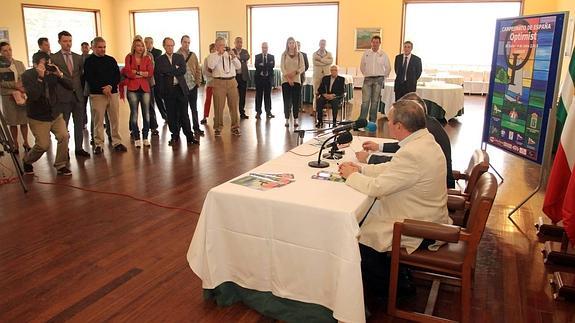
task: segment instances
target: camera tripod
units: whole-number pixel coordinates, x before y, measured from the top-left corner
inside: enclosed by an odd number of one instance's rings
[[[0,146],[4,152],[9,154],[12,160],[22,188],[25,194],[28,190],[24,182],[23,175],[24,171],[19,159],[15,151],[17,148],[15,145],[2,111],[0,111]]]

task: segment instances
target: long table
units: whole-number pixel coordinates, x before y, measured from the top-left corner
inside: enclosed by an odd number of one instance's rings
[[[208,192],[187,256],[191,269],[201,278],[203,289],[214,289],[225,283],[232,282],[244,288],[264,292],[270,292],[275,296],[297,301],[321,305],[331,310],[335,319],[346,322],[365,322],[359,249],[358,244],[359,227],[358,222],[367,212],[373,199],[341,183],[312,179],[319,169],[310,168],[306,163],[317,158],[318,147],[312,146],[309,142],[301,145],[275,159],[267,162],[239,177],[252,173],[293,173],[296,181],[283,187],[260,191],[228,182],[213,188]],[[360,151],[362,142],[371,138],[354,137],[351,147],[346,149],[345,160],[356,160],[353,151]],[[326,170],[337,171],[336,161]],[[383,139],[375,139],[379,141],[390,141]]]

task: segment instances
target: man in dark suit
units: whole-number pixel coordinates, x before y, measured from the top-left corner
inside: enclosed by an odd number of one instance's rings
[[[150,99],[150,117],[152,121],[152,115],[155,116],[154,103],[155,103],[162,117],[165,121],[167,118],[167,114],[165,105],[161,96],[160,91],[161,86],[158,79],[155,79],[155,85],[151,87],[152,93],[151,91],[152,96]],[[145,37],[144,41],[147,51],[154,57],[154,63],[162,54],[162,50],[154,48],[153,37]]]
[[[316,102],[317,114],[318,112],[316,127],[323,127],[323,109],[326,104],[329,103],[332,109],[333,124],[336,125],[338,110],[344,97],[345,89],[345,78],[338,75],[338,67],[334,65],[330,67],[330,74],[323,77],[318,90],[319,95]]]
[[[298,50],[302,55],[304,59],[304,63],[305,69],[304,67],[304,72],[300,74],[301,89],[300,100],[300,111],[304,112],[303,111],[303,107],[304,89],[304,85],[306,78],[306,72],[309,68],[309,61],[306,53],[301,51],[301,45],[299,41],[296,41],[296,43]],[[313,112],[312,110],[312,114],[313,116]]]
[[[79,55],[71,51],[72,41],[72,35],[66,31],[61,31],[58,35],[58,42],[61,48],[58,52],[51,54],[51,62],[55,65],[64,73],[64,77],[72,82],[73,88],[69,89],[63,86],[59,82],[56,88],[58,100],[56,105],[62,113],[67,127],[70,119],[70,115],[72,115],[74,127],[75,155],[81,157],[90,157],[89,153],[83,149],[83,136],[86,114],[86,106],[84,102],[83,72],[83,67],[84,59]]]
[[[188,112],[188,102],[187,98],[188,94],[188,87],[184,76],[186,72],[186,63],[183,56],[174,52],[175,41],[168,37],[163,40],[163,45],[165,50],[165,54],[158,57],[155,64],[155,79],[160,81],[161,86],[160,91],[161,95],[164,99],[166,107],[168,124],[172,137],[168,144],[173,145],[179,141],[180,128],[182,128],[188,143],[199,144],[199,141],[195,139],[191,127]]]
[[[239,60],[241,64],[240,68],[236,70],[236,80],[238,84],[239,104],[239,113],[241,119],[247,119],[250,117],[245,114],[245,100],[247,88],[247,83],[249,79],[249,74],[247,65],[247,61],[250,59],[250,55],[247,50],[242,48],[243,44],[243,39],[240,37],[236,37],[234,45],[236,47],[232,49],[236,56]]]
[[[395,57],[394,68],[396,75],[394,86],[395,96],[396,101],[407,93],[416,92],[417,82],[422,72],[422,63],[419,57],[411,53],[413,48],[413,44],[410,40],[403,43],[403,54],[400,54]]]
[[[262,100],[263,98],[267,119],[276,117],[271,112],[271,92],[274,76],[274,69],[275,63],[274,56],[268,53],[268,42],[262,42],[262,53],[255,56],[255,71],[254,75],[256,88],[256,97],[255,101],[256,119],[260,119],[262,111]]]
[[[401,100],[412,100],[417,102],[423,109],[426,114],[426,127],[442,150],[446,160],[447,173],[446,182],[447,188],[455,188],[455,181],[453,175],[452,169],[451,148],[450,139],[442,125],[434,118],[428,115],[427,114],[427,108],[424,100],[418,96],[415,92],[410,92],[402,97]],[[365,151],[356,152],[356,156],[359,161],[364,163],[373,164],[385,163],[390,161],[392,157],[388,156],[371,154],[369,151],[380,151],[390,153],[395,153],[399,148],[398,143],[388,143],[380,145],[371,141],[367,141],[362,144]]]

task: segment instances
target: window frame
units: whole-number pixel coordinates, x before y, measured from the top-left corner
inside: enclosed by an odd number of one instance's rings
[[[335,1],[328,2],[312,2],[300,3],[288,2],[284,3],[256,4],[252,4],[246,5],[246,31],[248,42],[247,40],[248,51],[253,54],[254,53],[253,49],[258,47],[253,44],[252,17],[252,12],[251,12],[253,8],[263,8],[278,7],[295,6],[299,7],[308,6],[318,6],[335,5],[337,8],[336,32],[335,39],[337,40],[335,54],[336,59],[333,64],[338,64],[339,54],[339,45],[340,41],[339,37],[340,25],[340,6],[339,2]]]
[[[94,14],[94,21],[95,25],[96,37],[101,36],[102,33],[101,28],[101,13],[100,9],[77,7],[56,6],[48,5],[44,5],[30,4],[22,3],[21,6],[22,18],[22,22],[24,33],[24,37],[26,52],[27,63],[30,63],[30,49],[28,45],[28,38],[26,26],[25,11],[26,8],[56,10],[76,11],[92,13]]]
[[[202,50],[201,41],[201,34],[202,36],[201,27],[201,22],[200,7],[179,7],[177,8],[167,8],[145,9],[137,9],[129,11],[130,23],[130,38],[133,39],[137,33],[136,30],[136,14],[139,13],[165,12],[186,11],[196,11],[198,16],[198,53],[195,54],[199,57],[197,58],[203,57],[201,54]],[[176,44],[174,51],[179,44],[179,39],[173,39]],[[159,46],[158,44],[158,40],[154,40],[155,46]],[[142,37],[146,37],[144,34]],[[192,35],[189,36],[192,37]]]

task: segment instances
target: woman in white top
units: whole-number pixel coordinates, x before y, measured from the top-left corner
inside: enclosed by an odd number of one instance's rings
[[[294,122],[293,123],[294,128],[299,126],[298,121],[298,113],[300,109],[301,99],[301,83],[300,76],[305,70],[304,58],[297,48],[295,40],[293,37],[288,37],[286,44],[286,48],[281,58],[282,86],[282,93],[284,105],[284,113],[286,121],[284,126],[289,127],[289,120],[293,113]]]
[[[2,74],[12,76],[4,78],[0,81],[0,89],[2,101],[3,112],[6,122],[10,129],[11,135],[14,141],[15,147],[15,153],[18,153],[18,126],[19,126],[23,141],[23,147],[25,151],[30,150],[28,139],[28,120],[25,106],[17,104],[12,92],[19,92],[24,93],[25,91],[22,85],[21,76],[25,70],[24,64],[20,61],[13,59],[11,45],[7,42],[0,42],[0,54],[4,64],[10,64],[9,67],[2,67]]]

